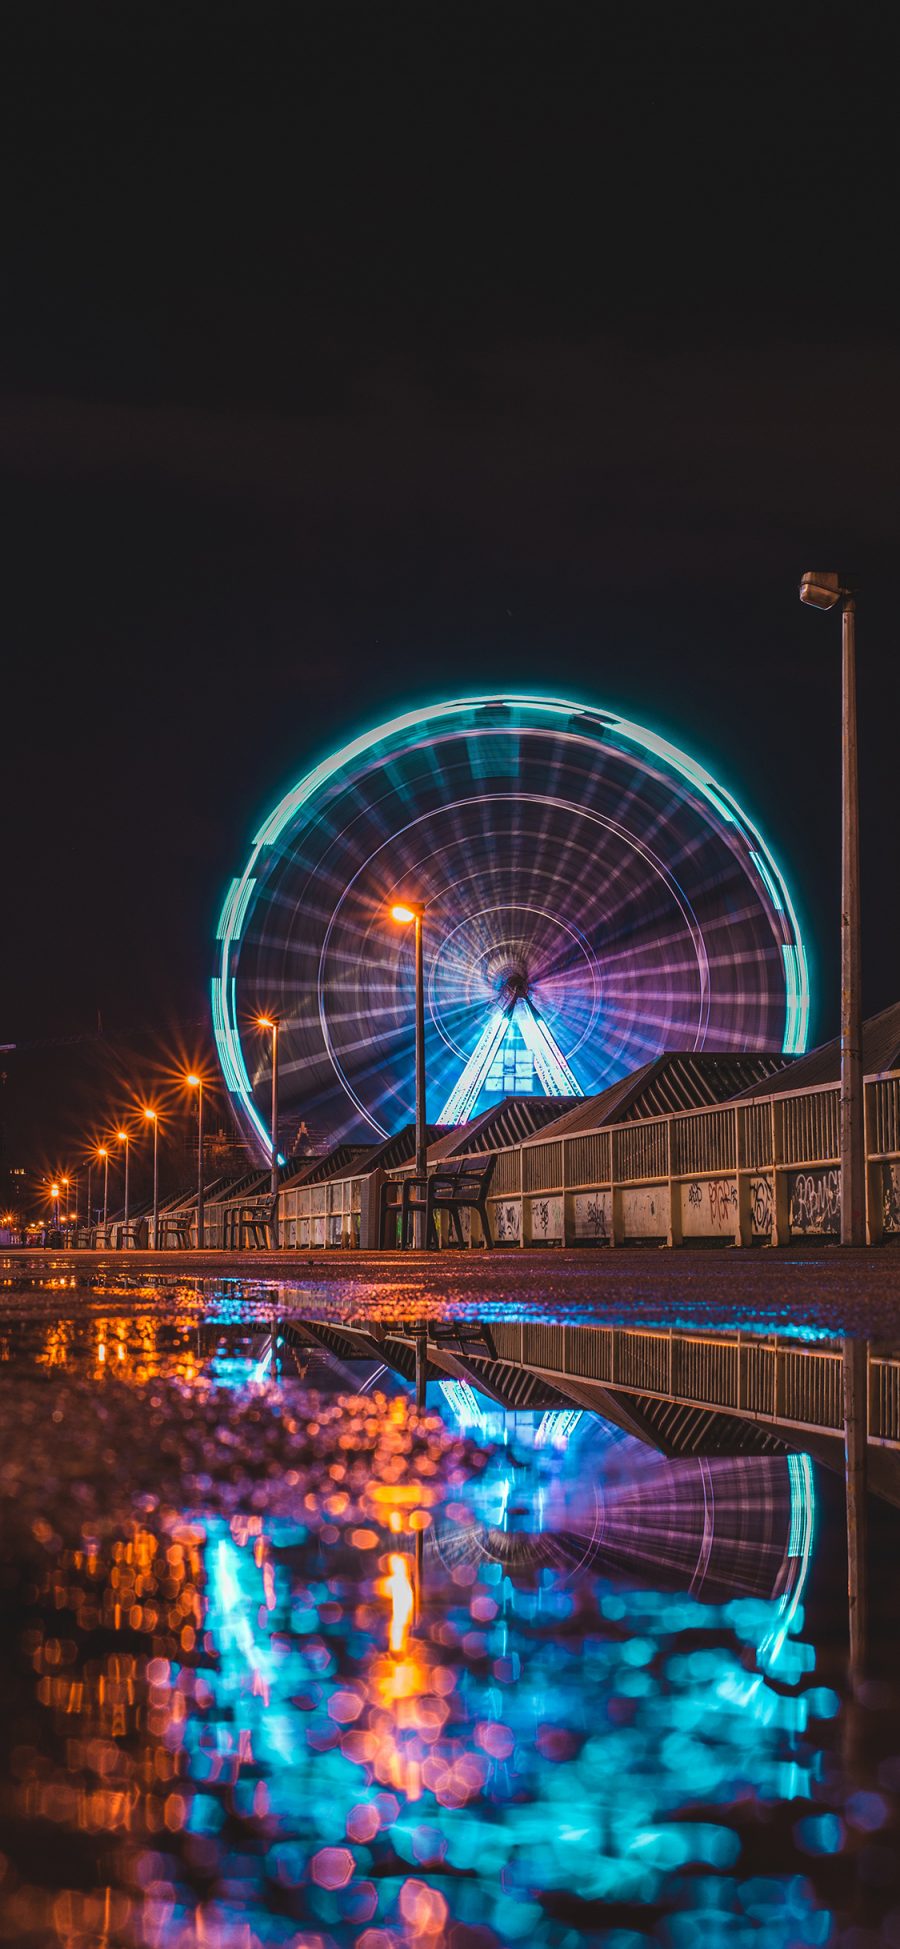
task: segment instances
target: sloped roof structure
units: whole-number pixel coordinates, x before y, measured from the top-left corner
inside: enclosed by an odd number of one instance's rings
[[[756,1082],[764,1092],[773,1088],[772,1078],[783,1075],[789,1060],[774,1054],[715,1054],[704,1052],[668,1052],[632,1072],[604,1091],[577,1104],[549,1125],[543,1134],[554,1138],[592,1130],[614,1123],[708,1107],[730,1100]]]
[[[900,1068],[900,1001],[864,1021],[862,1035],[864,1075],[872,1076]],[[802,1091],[838,1082],[840,1077],[840,1039],[835,1038],[791,1062],[789,1077],[779,1087],[794,1091]],[[769,1094],[772,1087],[761,1080],[752,1084],[741,1092],[745,1098]]]
[[[429,1149],[429,1162],[434,1163],[469,1154],[499,1151],[522,1142],[559,1117],[561,1104],[571,1106],[584,1099],[530,1095],[508,1095],[465,1124],[455,1128]]]

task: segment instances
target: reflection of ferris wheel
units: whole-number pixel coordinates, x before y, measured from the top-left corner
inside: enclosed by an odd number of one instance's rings
[[[428,1111],[431,1120],[458,1121],[506,1092],[587,1095],[667,1049],[802,1051],[809,1017],[806,961],[790,894],[763,840],[736,802],[699,764],[663,739],[611,713],[549,698],[495,696],[461,699],[406,713],[351,742],[300,780],[262,825],[243,875],[229,888],[218,926],[212,1013],[220,1061],[237,1109],[258,1144],[267,1150],[262,1071],[251,1081],[240,1029],[262,1007],[279,1015],[283,1107],[334,1134],[386,1135],[413,1116],[414,1038],[413,967],[409,941],[387,918],[392,901],[411,897],[424,905]]]

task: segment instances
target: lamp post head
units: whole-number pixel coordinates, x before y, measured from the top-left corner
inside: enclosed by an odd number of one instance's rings
[[[839,575],[833,572],[805,572],[800,579],[799,592],[801,602],[823,610],[830,610],[849,592],[843,584]]]
[[[424,909],[420,903],[406,902],[398,902],[390,908],[391,918],[401,925],[407,925],[422,918]]]
[[[157,1120],[157,1112],[151,1108],[145,1108],[143,1114],[146,1121],[155,1123]]]
[[[99,1146],[96,1153],[98,1160],[106,1159],[108,1155],[108,1149],[104,1146]]]
[[[54,1182],[51,1186],[51,1197],[56,1200],[58,1200],[60,1193],[60,1187],[58,1183]]]
[[[202,1080],[200,1076],[195,1073],[191,1072],[185,1078],[186,1085],[192,1088],[202,1088]]]
[[[116,1134],[117,1141],[128,1144],[128,1133],[123,1130],[119,1130]]]
[[[256,1017],[256,1026],[262,1030],[274,1030],[278,1027],[277,1018],[263,1014]]]

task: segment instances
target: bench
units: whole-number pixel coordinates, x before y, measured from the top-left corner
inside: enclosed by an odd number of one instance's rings
[[[415,1214],[424,1213],[426,1243],[429,1249],[438,1249],[440,1242],[437,1220],[438,1213],[446,1212],[458,1246],[466,1244],[460,1215],[464,1209],[475,1209],[480,1217],[485,1247],[491,1250],[493,1243],[486,1200],[496,1163],[496,1155],[483,1160],[462,1160],[436,1168],[425,1177],[413,1172],[402,1179],[387,1180],[382,1187],[380,1214],[379,1243],[383,1246],[386,1221],[399,1219],[401,1250],[412,1244]]]
[[[236,1250],[249,1249],[268,1249],[272,1242],[277,1199],[269,1195],[237,1203],[227,1208],[224,1217],[224,1237],[225,1249]]]
[[[119,1250],[130,1248],[140,1250],[147,1249],[149,1242],[149,1221],[145,1215],[125,1223],[119,1221],[108,1229],[116,1234],[116,1245]]]
[[[437,1234],[427,1230],[427,1179],[413,1173],[401,1179],[386,1179],[381,1188],[379,1224],[379,1248],[385,1245],[385,1226],[392,1222],[395,1228],[393,1239],[389,1239],[389,1244],[397,1244],[396,1225],[399,1218],[399,1243],[402,1250],[413,1242],[413,1224],[415,1212],[425,1212],[428,1244],[438,1246]]]
[[[485,1249],[491,1249],[493,1245],[486,1199],[496,1164],[496,1153],[481,1161],[465,1160],[439,1167],[429,1176],[427,1190],[426,1228],[430,1226],[437,1236],[437,1213],[446,1212],[460,1248],[465,1243],[461,1219],[462,1210],[476,1210],[480,1218]]]
[[[158,1223],[158,1234],[157,1243],[159,1250],[171,1247],[187,1250],[191,1248],[193,1240],[194,1213],[191,1209],[183,1212],[160,1215]]]

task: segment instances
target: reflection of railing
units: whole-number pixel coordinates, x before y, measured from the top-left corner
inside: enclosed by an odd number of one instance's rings
[[[805,1344],[772,1336],[762,1338],[733,1334],[707,1335],[655,1330],[500,1322],[490,1328],[497,1359],[526,1366],[547,1376],[594,1381],[627,1393],[676,1400],[689,1405],[728,1412],[807,1431],[837,1433],[843,1430],[842,1384],[843,1354],[841,1343]],[[900,1448],[900,1359],[869,1354],[869,1437],[880,1444]]]

